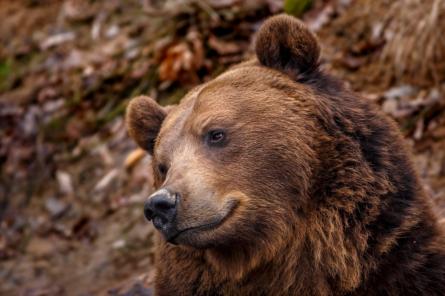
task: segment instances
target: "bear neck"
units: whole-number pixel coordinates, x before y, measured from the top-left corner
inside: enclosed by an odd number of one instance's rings
[[[329,234],[318,232],[317,237],[309,235],[309,233],[317,233],[314,229],[308,229],[304,237],[291,236],[277,249],[271,250],[264,246],[258,245],[250,247],[241,246],[201,251],[210,272],[216,275],[215,277],[220,283],[214,286],[224,285],[231,287],[236,291],[242,290],[244,295],[254,293],[256,289],[267,292],[268,295],[285,295],[286,291],[300,291],[305,294],[318,295],[328,295],[334,287],[339,288],[345,291],[356,288],[361,278],[361,272],[356,250],[349,248],[343,259],[339,257],[336,247],[346,243],[342,241],[333,241],[341,237],[331,236],[332,241],[328,239]],[[330,225],[335,229],[335,225]],[[232,291],[229,287],[227,291]]]

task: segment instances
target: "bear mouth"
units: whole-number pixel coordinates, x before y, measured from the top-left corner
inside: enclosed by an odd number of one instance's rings
[[[166,238],[167,242],[177,245],[182,241],[188,241],[187,236],[189,236],[203,232],[214,230],[218,228],[224,224],[233,214],[238,206],[239,202],[234,200],[229,203],[228,211],[223,216],[217,217],[207,223],[195,226],[186,227],[186,228],[178,230],[171,236]]]

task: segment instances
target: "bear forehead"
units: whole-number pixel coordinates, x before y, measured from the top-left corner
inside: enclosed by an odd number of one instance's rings
[[[171,110],[166,117],[156,140],[155,154],[159,156],[172,153],[177,145],[191,134],[198,137],[211,129],[228,128],[235,130],[242,127],[244,123],[255,124],[261,122],[275,123],[277,117],[288,116],[290,111],[295,109],[295,102],[299,100],[298,109],[308,109],[313,111],[314,93],[310,87],[304,84],[296,82],[287,76],[275,70],[260,65],[247,62],[247,65],[242,64],[230,69],[216,78],[192,90],[181,100],[180,104]]]
[[[312,91],[305,85],[295,82],[287,76],[275,70],[258,65],[250,63],[242,64],[231,69],[212,80],[190,91],[182,100],[179,105],[170,112],[167,116],[160,131],[159,138],[163,137],[170,132],[179,135],[181,129],[192,120],[196,124],[186,127],[200,130],[211,119],[228,122],[244,117],[248,111],[265,111],[269,110],[277,112],[286,107],[284,103],[281,99],[290,96],[306,100],[312,96]],[[262,112],[256,112],[257,115]]]

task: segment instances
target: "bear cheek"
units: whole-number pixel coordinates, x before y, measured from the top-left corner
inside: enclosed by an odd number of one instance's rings
[[[183,229],[203,225],[216,223],[225,217],[231,209],[230,200],[220,196],[214,192],[214,188],[208,186],[204,184],[206,182],[197,182],[198,186],[193,185],[182,195],[177,216],[178,224],[178,228]]]
[[[212,180],[216,179],[210,175],[206,175],[189,168],[186,174],[177,179],[181,181],[173,185],[174,182],[165,186],[172,186],[181,196],[177,216],[177,229],[183,229],[207,225],[214,225],[216,229],[223,222],[236,210],[240,203],[241,193],[231,193],[223,192]]]

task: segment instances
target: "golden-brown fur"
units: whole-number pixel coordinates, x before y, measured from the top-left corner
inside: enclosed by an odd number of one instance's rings
[[[318,70],[319,47],[315,37],[296,19],[282,15],[269,19],[259,31],[256,45],[258,59],[238,65],[211,81],[192,90],[180,104],[168,112],[146,97],[135,98],[129,106],[127,118],[130,134],[140,145],[152,153],[156,187],[178,192],[180,199],[174,224],[175,234],[167,243],[161,236],[158,241],[156,295],[443,295],[445,288],[445,244],[444,237],[414,170],[396,125],[382,114],[376,107],[343,88],[340,83]],[[224,130],[227,140],[219,146],[210,146],[206,140],[210,129]]]

